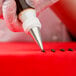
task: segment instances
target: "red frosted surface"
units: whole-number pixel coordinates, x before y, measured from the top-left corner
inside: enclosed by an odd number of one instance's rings
[[[76,68],[76,43],[44,43],[44,47],[46,51],[45,53],[41,52],[41,51],[38,46],[34,43],[0,43],[0,76],[76,76],[76,70],[75,72]],[[68,48],[72,48],[74,50],[72,51],[68,51]],[[51,52],[51,49],[55,49],[57,51],[55,52]],[[59,49],[65,49],[65,52],[60,51]]]

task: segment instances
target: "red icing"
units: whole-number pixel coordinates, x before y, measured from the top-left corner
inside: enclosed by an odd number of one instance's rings
[[[38,46],[34,43],[0,43],[0,76],[76,76],[76,69],[75,71],[76,67],[76,43],[44,43],[44,47],[46,50],[46,52],[45,53],[41,52],[41,51]],[[65,52],[60,51],[58,50],[62,48],[66,49],[65,50]],[[71,48],[75,51],[71,51],[73,52],[66,50],[69,48]],[[50,48],[51,49],[55,49],[57,51],[55,52],[51,52]]]

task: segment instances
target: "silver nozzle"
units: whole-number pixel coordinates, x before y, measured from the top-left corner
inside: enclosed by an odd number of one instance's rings
[[[43,52],[43,49],[44,51],[43,46],[40,34],[39,29],[40,28],[34,27],[30,30],[30,32],[34,39],[40,47]]]

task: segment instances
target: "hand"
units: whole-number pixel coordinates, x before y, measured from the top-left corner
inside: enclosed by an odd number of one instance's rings
[[[13,32],[22,32],[23,31],[22,24],[18,19],[16,14],[16,3],[15,3],[15,0],[5,0],[4,3],[3,0],[1,0],[1,4],[4,4],[1,6],[2,7],[3,17],[9,29],[12,30]],[[3,2],[3,3],[2,3]]]
[[[22,24],[18,19],[17,15],[16,15],[16,3],[15,0],[1,0],[1,8],[2,8],[2,12],[3,12],[3,17],[7,25],[8,25],[8,27],[11,30],[15,32],[20,32],[23,31]],[[39,2],[37,2],[37,4],[42,5],[42,4],[45,4],[44,6],[47,6],[45,3],[46,3],[47,0],[45,1],[43,0],[41,1],[41,4],[39,3],[40,1]],[[49,3],[53,3],[50,1],[47,2],[48,5]],[[39,9],[42,8],[42,6],[39,7]],[[27,0],[27,1],[29,1]],[[43,3],[43,2],[45,2]],[[30,0],[31,1],[31,0]],[[35,2],[36,3],[36,2]]]

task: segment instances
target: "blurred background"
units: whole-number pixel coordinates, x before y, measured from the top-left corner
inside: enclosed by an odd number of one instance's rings
[[[62,22],[50,8],[45,9],[47,10],[42,11],[38,17],[39,17],[40,21],[42,24],[41,34],[42,38],[43,41],[47,41],[48,43],[48,41],[55,42],[61,42],[72,41],[72,40],[65,26]],[[30,36],[25,34],[26,33],[20,32],[11,32],[6,25],[5,21],[1,19],[0,20],[0,42],[5,42],[20,41],[24,41],[28,42],[33,41],[31,37]]]

